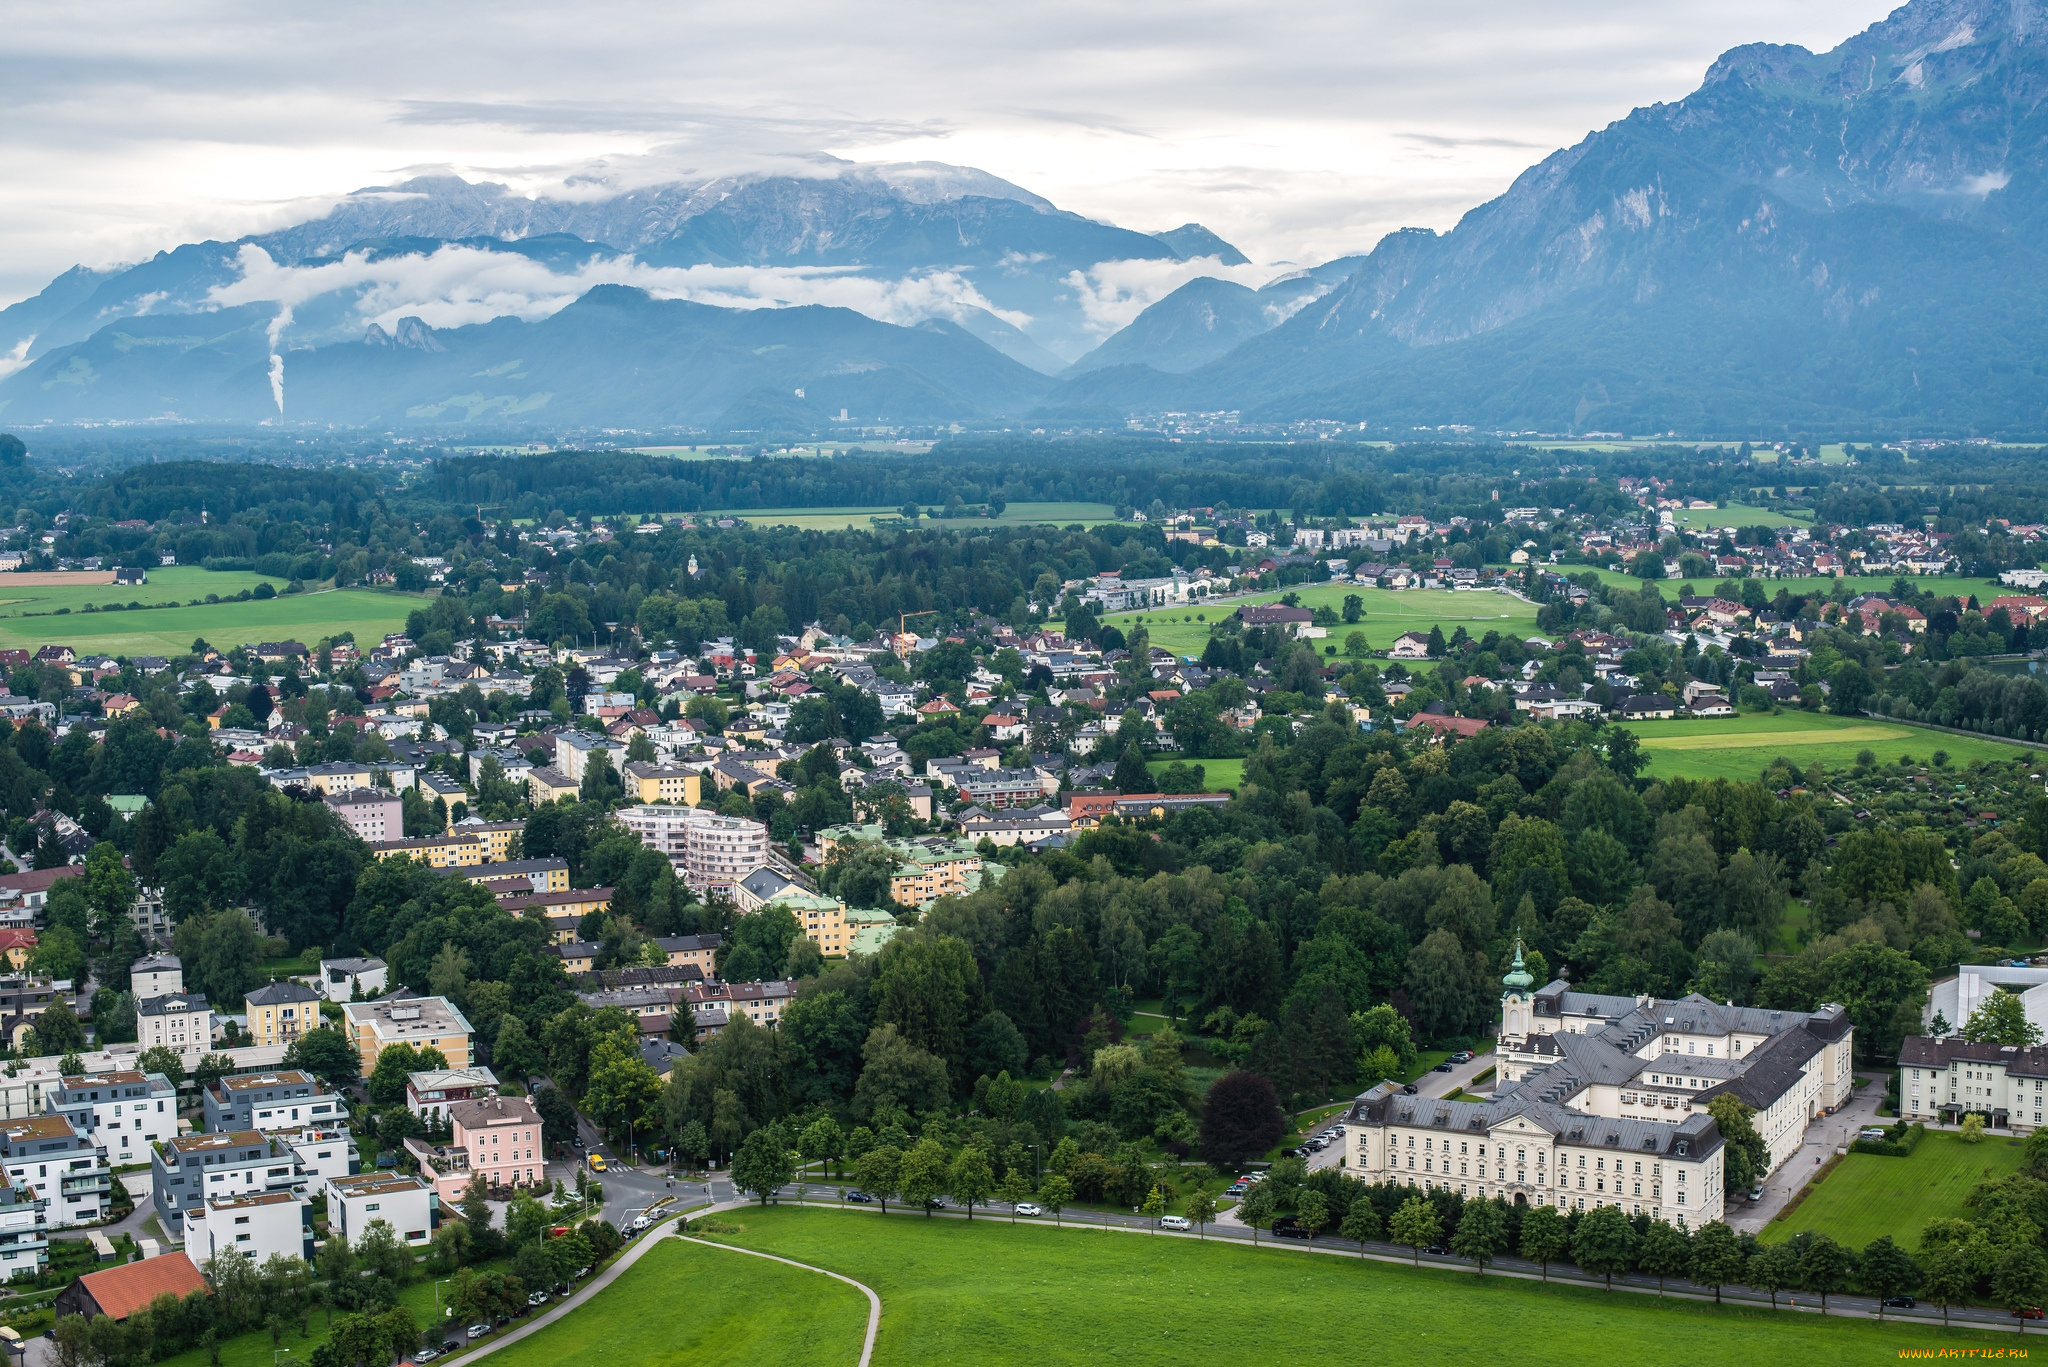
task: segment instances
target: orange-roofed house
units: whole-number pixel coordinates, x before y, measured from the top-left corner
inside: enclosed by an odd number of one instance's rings
[[[210,1294],[210,1289],[192,1260],[181,1251],[81,1276],[56,1296],[57,1315],[80,1314],[90,1317],[103,1315],[120,1322],[148,1306],[157,1296],[168,1294],[180,1299],[195,1291]]]
[[[35,931],[28,929],[0,929],[0,953],[11,968],[18,971],[26,968],[29,959],[35,951],[38,941]]]
[[[1433,733],[1431,737],[1432,743],[1440,742],[1450,737],[1470,738],[1489,726],[1487,720],[1428,713],[1418,713],[1408,719],[1406,730],[1425,729]]]

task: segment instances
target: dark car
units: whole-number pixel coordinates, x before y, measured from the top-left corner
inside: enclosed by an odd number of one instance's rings
[[[1275,1238],[1293,1239],[1307,1241],[1312,1238],[1312,1234],[1292,1217],[1280,1217],[1274,1220],[1271,1231]]]
[[[1886,1298],[1883,1302],[1884,1308],[1899,1309],[1914,1309],[1918,1305],[1916,1300],[1913,1296],[1902,1295]]]
[[[1402,1091],[1404,1095],[1416,1095],[1419,1089],[1413,1084],[1408,1084],[1403,1086]]]
[[[844,1200],[851,1203],[873,1203],[875,1198],[862,1191],[856,1189],[847,1191],[844,1195]]]
[[[1432,1071],[1446,1073],[1454,1071],[1454,1065],[1447,1061],[1436,1066]]]
[[[1422,1251],[1432,1256],[1449,1256],[1449,1252],[1448,1248],[1440,1244],[1436,1244],[1425,1247]]]
[[[444,1354],[456,1352],[462,1348],[462,1342],[458,1339],[450,1338],[443,1341],[441,1348]]]

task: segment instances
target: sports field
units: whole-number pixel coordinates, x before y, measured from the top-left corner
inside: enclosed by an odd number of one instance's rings
[[[1781,1241],[1807,1230],[1824,1231],[1840,1243],[1860,1249],[1881,1235],[1890,1234],[1902,1247],[1917,1248],[1921,1230],[1935,1218],[1971,1216],[1964,1201],[1980,1182],[2004,1177],[2020,1169],[2022,1150],[2017,1142],[1989,1135],[1977,1145],[1967,1145],[1951,1132],[1933,1131],[1926,1134],[1911,1156],[1902,1158],[1850,1153],[1788,1217],[1770,1222],[1758,1237],[1767,1244]]]
[[[358,641],[372,643],[403,627],[406,616],[425,600],[397,593],[353,589],[282,596],[270,599],[173,608],[26,617],[0,617],[0,648],[34,648],[46,644],[69,644],[82,653],[174,655],[188,651],[195,638],[203,638],[220,650],[248,641],[296,639],[311,647],[318,639],[353,630]],[[142,586],[136,601],[164,601],[147,597],[154,584]],[[209,580],[238,579],[238,575],[208,575]],[[226,592],[237,592],[248,583],[236,583]],[[204,593],[180,593],[181,598],[201,597]],[[208,587],[205,592],[223,593],[222,589]]]
[[[1327,583],[1295,587],[1300,606],[1311,609],[1325,606],[1340,611],[1345,598],[1355,593],[1363,602],[1365,616],[1359,623],[1335,625],[1318,645],[1342,647],[1344,639],[1354,630],[1363,632],[1372,649],[1385,649],[1401,634],[1440,625],[1447,640],[1461,624],[1474,639],[1492,630],[1524,636],[1536,633],[1534,604],[1494,591],[1410,590],[1396,591]],[[1147,627],[1152,644],[1180,655],[1200,655],[1209,638],[1209,624],[1230,616],[1245,604],[1278,603],[1283,593],[1274,591],[1215,603],[1116,614],[1104,619],[1126,634],[1141,621]]]
[[[1802,769],[1817,761],[1830,768],[1849,768],[1859,751],[1867,749],[1888,764],[1909,753],[1922,763],[1937,749],[1945,750],[1958,767],[1977,760],[2007,760],[2029,752],[1996,741],[1885,722],[1795,712],[1709,719],[1627,722],[1624,728],[1636,735],[1649,761],[1652,775],[1752,780],[1780,754]]]
[[[1280,1356],[1306,1367],[1357,1363],[1364,1343],[1373,1362],[1393,1365],[1491,1362],[1505,1352],[1527,1367],[1569,1367],[1637,1360],[1708,1364],[1754,1360],[1853,1363],[1895,1362],[1902,1347],[1968,1344],[1972,1334],[1674,1300],[1279,1249],[1010,1223],[999,1216],[967,1221],[783,1207],[726,1215],[742,1232],[714,1238],[839,1272],[872,1288],[882,1301],[875,1367],[918,1367],[939,1363],[1130,1364],[1134,1367],[1217,1367]],[[622,1367],[659,1363],[853,1364],[858,1355],[865,1303],[841,1283],[686,1244],[654,1248],[587,1307],[512,1349],[500,1367],[535,1367],[569,1360]],[[786,1329],[790,1338],[768,1359],[762,1338]]]
[[[869,529],[871,518],[900,516],[901,506],[891,507],[880,506],[782,509],[740,509],[702,514],[705,520],[723,516],[740,517],[757,526],[789,525],[805,530]],[[990,525],[1017,526],[1078,523],[1088,524],[1113,521],[1114,508],[1106,504],[1086,502],[1039,502],[1008,504],[999,518],[921,519],[921,525],[958,529]]]

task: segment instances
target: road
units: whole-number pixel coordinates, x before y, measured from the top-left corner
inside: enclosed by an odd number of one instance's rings
[[[1809,1125],[1801,1148],[1766,1179],[1764,1199],[1756,1203],[1731,1199],[1726,1223],[1739,1232],[1757,1233],[1783,1209],[1797,1191],[1807,1185],[1833,1155],[1844,1151],[1862,1127],[1887,1123],[1877,1113],[1885,1095],[1886,1079],[1883,1075],[1870,1075],[1872,1080],[1852,1093],[1851,1099],[1840,1110]]]

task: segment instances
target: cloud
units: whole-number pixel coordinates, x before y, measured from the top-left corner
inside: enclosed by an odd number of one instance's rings
[[[1256,288],[1272,275],[1271,269],[1253,264],[1225,267],[1216,256],[1185,260],[1131,259],[1100,262],[1085,271],[1071,271],[1064,282],[1076,291],[1090,329],[1103,337],[1124,327],[1151,305],[1192,280],[1203,277],[1219,278]]]
[[[532,321],[547,317],[598,285],[613,284],[643,289],[655,297],[743,309],[819,305],[847,308],[884,322],[906,326],[933,319],[959,320],[975,309],[985,310],[1020,328],[1032,321],[1028,315],[997,307],[955,271],[934,271],[896,279],[877,279],[840,267],[651,267],[629,257],[593,258],[573,271],[559,272],[521,255],[447,244],[430,253],[373,258],[367,252],[352,252],[339,260],[309,267],[277,262],[260,246],[245,244],[238,253],[239,279],[209,292],[208,303],[220,307],[272,302],[281,308],[272,325],[272,346],[297,309],[333,295],[348,299],[353,318],[365,329],[373,323],[391,332],[401,317],[417,316],[436,328],[464,326],[507,316]]]

